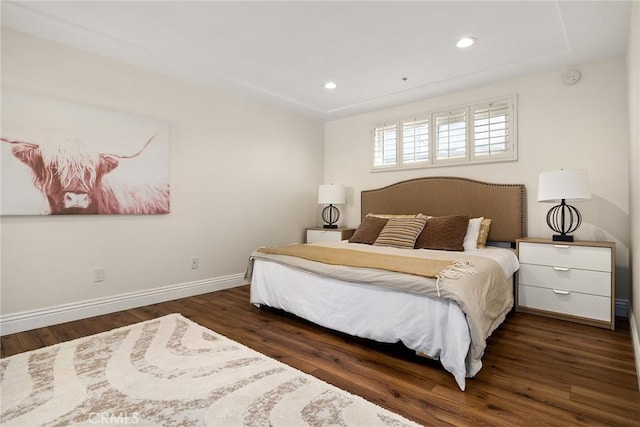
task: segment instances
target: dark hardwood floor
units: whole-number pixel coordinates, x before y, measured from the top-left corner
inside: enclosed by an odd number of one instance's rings
[[[330,331],[279,311],[255,307],[249,303],[249,286],[237,288],[153,305],[1,337],[2,357],[105,331],[176,312],[245,345],[424,425],[451,425],[526,426],[557,425],[640,426],[640,398],[628,325],[621,321],[613,331],[520,313],[512,313],[501,327],[490,337],[480,373],[474,379],[468,379],[465,393],[459,390],[452,376],[437,363],[417,356],[400,345],[380,344]]]

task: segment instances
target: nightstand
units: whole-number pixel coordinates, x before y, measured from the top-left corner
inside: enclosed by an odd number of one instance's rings
[[[558,242],[546,239],[525,238],[516,241],[520,267],[517,275],[516,298],[516,311],[541,315],[615,330],[615,243],[582,241],[572,242]]]
[[[329,242],[337,242],[348,239],[352,236],[356,229],[348,228],[342,228],[328,229],[320,227],[315,228],[308,228],[306,231],[306,243]]]

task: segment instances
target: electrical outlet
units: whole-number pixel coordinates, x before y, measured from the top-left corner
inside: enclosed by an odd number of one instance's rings
[[[199,257],[195,256],[191,258],[191,269],[198,269],[199,267]]]
[[[99,268],[94,270],[94,282],[101,282],[105,280],[105,272],[104,268]]]

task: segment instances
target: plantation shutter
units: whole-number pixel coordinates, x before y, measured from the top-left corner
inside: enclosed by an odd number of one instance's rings
[[[506,99],[483,104],[480,104],[472,106],[473,120],[473,128],[472,133],[473,141],[472,145],[473,149],[472,157],[479,159],[483,159],[507,157],[513,156],[513,108],[511,99]]]
[[[428,119],[408,121],[402,123],[402,157],[403,163],[413,164],[411,163],[425,162],[429,160],[429,128],[430,124]]]
[[[466,133],[467,127],[467,108],[452,111],[435,113],[435,139],[436,162],[443,162],[467,157]]]
[[[518,155],[517,126],[517,95],[513,95],[444,109],[434,112],[426,112],[390,120],[371,127],[371,139],[373,143],[372,171],[384,171],[416,168],[437,167],[446,165],[497,162],[516,160]]]
[[[391,124],[389,125],[382,125],[374,127],[373,133],[374,133],[374,152],[373,167],[379,167],[392,166],[397,165],[398,160],[397,153],[397,124]]]

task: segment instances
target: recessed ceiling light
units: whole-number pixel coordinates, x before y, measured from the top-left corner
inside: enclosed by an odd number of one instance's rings
[[[337,88],[337,84],[335,82],[331,81],[324,83],[324,88],[330,90],[335,89]]]
[[[464,37],[457,41],[456,46],[459,48],[464,48],[469,47],[475,43],[476,39],[472,37]]]

